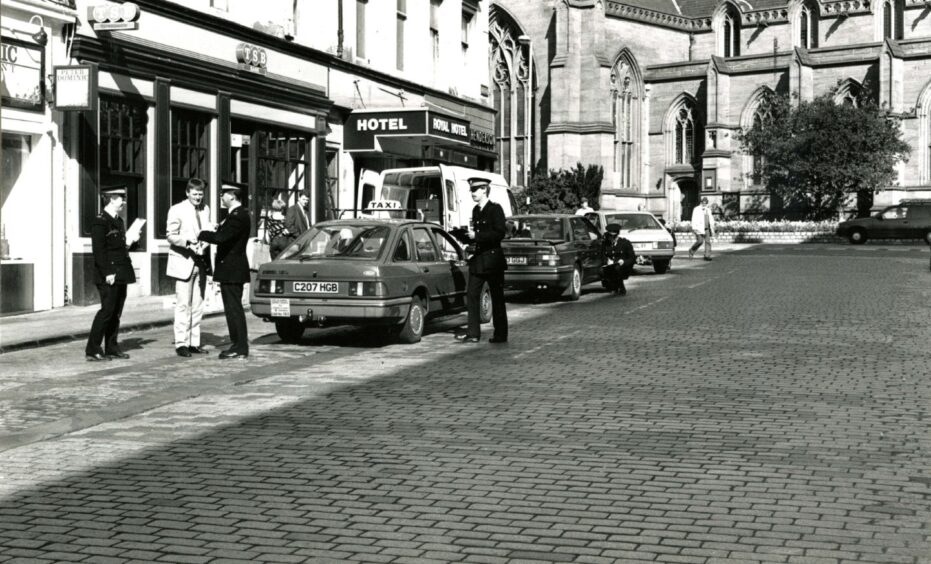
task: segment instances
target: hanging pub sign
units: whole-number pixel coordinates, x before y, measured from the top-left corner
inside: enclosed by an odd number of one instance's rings
[[[130,2],[119,3],[111,2],[107,2],[97,5],[89,6],[87,18],[94,31],[131,30],[138,29],[138,20],[141,14],[141,10],[137,4]]]
[[[238,64],[240,70],[245,70],[263,75],[267,74],[267,52],[263,48],[252,45],[248,43],[240,43],[236,49],[236,56]]]
[[[44,69],[44,49],[38,45],[12,38],[3,37],[0,46],[0,69],[2,69],[2,87],[2,105],[15,108],[40,111],[44,110],[45,92]]]
[[[97,65],[80,65],[54,66],[54,108],[63,111],[73,111],[92,110],[98,95],[97,84]]]

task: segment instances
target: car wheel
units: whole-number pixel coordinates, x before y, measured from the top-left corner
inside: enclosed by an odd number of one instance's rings
[[[486,282],[483,286],[480,298],[480,321],[482,324],[489,323],[492,319],[492,300],[489,286]]]
[[[275,326],[276,332],[282,341],[288,343],[296,343],[302,338],[305,327],[297,318],[288,318],[284,319],[275,320]]]
[[[653,260],[653,267],[655,274],[662,274],[666,273],[669,269],[670,261],[668,260]]]
[[[867,236],[866,232],[862,229],[855,229],[850,232],[848,238],[851,244],[864,244],[867,240]]]
[[[567,297],[569,301],[578,301],[581,295],[582,279],[582,273],[581,268],[578,264],[574,266],[570,287],[568,288],[569,293]]]
[[[421,340],[424,329],[427,310],[422,299],[417,296],[412,296],[411,303],[408,315],[404,322],[398,335],[399,342],[409,344],[417,343]]]

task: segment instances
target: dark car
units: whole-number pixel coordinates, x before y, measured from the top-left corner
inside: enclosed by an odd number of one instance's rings
[[[918,201],[904,201],[897,205],[890,206],[870,217],[859,218],[841,222],[837,229],[837,235],[846,238],[853,244],[863,244],[869,239],[891,238],[910,239],[923,239],[931,245],[931,200],[920,200]]]
[[[428,315],[456,313],[465,309],[468,268],[462,247],[437,224],[407,219],[345,219],[318,223],[285,249],[275,260],[261,266],[250,291],[251,312],[275,324],[277,333],[285,341],[299,341],[306,326],[350,325],[375,325],[383,327],[402,342],[412,343],[420,340]],[[490,294],[486,286],[482,298],[481,316],[484,323],[490,320]]]
[[[582,285],[601,279],[602,253],[602,238],[597,228],[588,220],[580,216],[561,214],[528,214],[515,216],[508,219],[508,237],[501,243],[508,266],[505,272],[505,288],[512,290],[534,290],[557,294],[567,293],[569,300],[580,299]]]

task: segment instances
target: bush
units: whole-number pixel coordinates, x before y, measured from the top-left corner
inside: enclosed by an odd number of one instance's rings
[[[798,232],[813,233],[835,233],[838,222],[829,220],[821,221],[761,221],[728,220],[715,222],[715,232],[720,233],[777,232],[794,233]],[[691,233],[691,222],[685,221],[675,224],[675,232]]]
[[[538,169],[531,180],[530,186],[521,194],[530,198],[528,213],[573,213],[579,208],[582,198],[587,198],[591,206],[597,210],[604,171],[603,167],[595,165],[584,166],[579,162],[574,169],[552,170]]]

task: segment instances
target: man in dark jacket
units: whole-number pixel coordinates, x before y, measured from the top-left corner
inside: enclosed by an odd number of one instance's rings
[[[604,255],[603,280],[604,287],[616,295],[626,295],[626,288],[623,282],[631,275],[636,257],[633,247],[629,240],[619,235],[621,228],[620,224],[612,223],[607,226],[603,246]]]
[[[126,204],[126,186],[115,186],[102,189],[101,193],[106,203],[104,209],[91,223],[92,252],[94,260],[94,280],[99,293],[101,306],[94,318],[85,350],[87,361],[106,361],[115,358],[128,359],[129,355],[123,352],[118,345],[118,334],[121,316],[127,293],[127,285],[136,282],[135,274],[127,248],[137,241],[140,235],[138,230],[131,232],[128,237],[122,218],[119,214]]]
[[[481,295],[484,284],[488,284],[491,296],[494,333],[488,342],[495,343],[506,343],[508,339],[508,326],[503,287],[506,262],[500,244],[506,233],[506,223],[503,208],[498,204],[489,200],[490,184],[486,178],[471,178],[469,181],[472,198],[476,205],[473,209],[471,225],[466,237],[474,244],[474,252],[469,261],[469,278],[467,290],[468,329],[466,333],[457,334],[456,338],[462,342],[476,343],[480,341],[481,305]]]
[[[246,248],[251,230],[251,218],[247,209],[243,206],[241,189],[231,185],[222,185],[222,204],[228,211],[228,215],[215,231],[201,231],[198,236],[198,240],[217,245],[213,279],[220,284],[222,300],[232,346],[220,353],[219,359],[247,358],[249,353],[249,343],[245,315],[242,303],[244,284],[250,281],[250,274]]]

